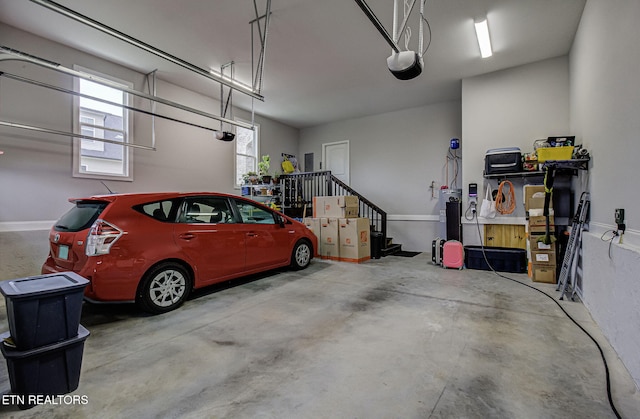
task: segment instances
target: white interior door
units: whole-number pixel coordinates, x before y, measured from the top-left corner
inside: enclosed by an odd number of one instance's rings
[[[349,185],[349,141],[342,141],[338,142],[328,143],[322,145],[322,152],[323,170],[330,170],[332,174],[345,183]]]

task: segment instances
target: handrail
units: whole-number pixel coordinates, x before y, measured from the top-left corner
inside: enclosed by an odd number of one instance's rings
[[[331,171],[319,171],[317,172],[307,172],[282,175],[281,180],[283,183],[283,199],[284,209],[301,208],[312,205],[313,197],[320,196],[329,196],[350,195],[357,196],[359,200],[359,212],[360,216],[369,218],[373,230],[382,234],[382,243],[385,244],[387,237],[387,213],[364,196],[332,174]]]

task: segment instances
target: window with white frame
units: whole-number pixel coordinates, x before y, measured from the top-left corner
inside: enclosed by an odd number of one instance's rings
[[[103,179],[133,180],[132,171],[132,157],[130,148],[123,144],[134,142],[131,137],[132,129],[132,117],[131,112],[122,107],[128,105],[129,95],[121,90],[85,79],[77,78],[74,82],[75,90],[82,95],[74,98],[74,132],[82,134],[84,138],[74,138],[73,157],[73,176]],[[124,87],[132,88],[133,84],[86,69],[76,66],[76,70],[97,76],[110,81]]]
[[[250,172],[258,172],[257,168],[259,144],[259,126],[255,125],[253,130],[248,129],[241,127],[236,127],[235,150],[235,178],[236,186],[241,186],[244,182],[242,176]]]

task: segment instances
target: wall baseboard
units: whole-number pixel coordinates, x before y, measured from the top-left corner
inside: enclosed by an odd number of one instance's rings
[[[49,230],[55,224],[55,220],[50,221],[45,219],[44,221],[33,221],[11,222],[0,222],[0,233],[5,232],[31,231],[42,230]]]
[[[420,221],[439,222],[441,218],[437,215],[420,215],[398,214],[390,214],[386,216],[388,221]],[[478,218],[478,223],[483,225],[486,224],[494,224],[517,225],[524,225],[528,222],[525,217],[497,217],[493,219]],[[472,220],[467,220],[462,217],[462,224],[476,224],[475,218]]]
[[[418,215],[396,214],[387,214],[387,220],[390,221],[439,221],[439,216],[435,215]]]
[[[627,229],[622,238],[622,243],[619,243],[620,236],[613,239],[613,244],[628,248],[640,253],[640,231],[631,229]],[[599,237],[605,236],[603,240],[607,241],[613,236],[610,234],[604,234],[615,229],[615,225],[596,222],[590,222],[588,230],[584,231]]]

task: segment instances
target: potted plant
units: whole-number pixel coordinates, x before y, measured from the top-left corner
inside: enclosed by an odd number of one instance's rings
[[[272,181],[274,184],[278,184],[280,179],[281,173],[279,171],[275,171],[272,177]]]
[[[270,156],[268,155],[263,155],[261,160],[258,164],[259,169],[259,173],[262,178],[262,182],[266,184],[270,184],[271,182],[271,175],[269,174],[270,164]]]
[[[248,172],[242,176],[245,183],[246,184],[257,184],[258,182],[258,174],[254,171],[250,171]]]

